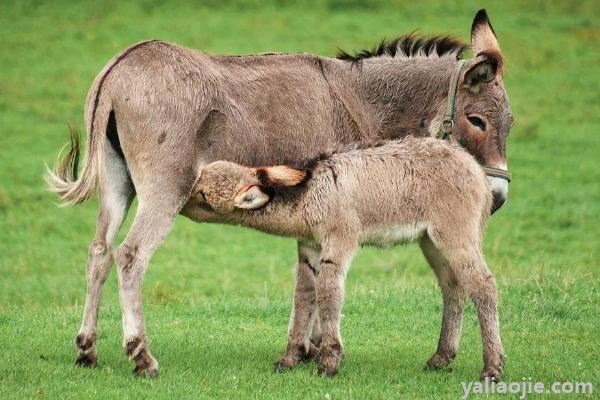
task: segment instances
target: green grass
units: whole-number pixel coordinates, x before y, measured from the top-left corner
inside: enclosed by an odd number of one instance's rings
[[[482,364],[479,331],[473,307],[467,308],[460,352],[451,372],[423,372],[422,367],[436,346],[442,302],[431,272],[415,246],[384,251],[365,249],[358,254],[348,278],[343,322],[346,356],[339,376],[334,379],[317,378],[313,364],[285,374],[272,374],[272,364],[284,349],[293,284],[294,242],[232,227],[195,224],[182,218],[153,259],[144,285],[146,320],[153,351],[162,366],[159,380],[134,379],[121,348],[121,328],[115,272],[108,279],[100,318],[99,365],[95,370],[75,369],[73,340],[79,326],[84,296],[86,248],[94,232],[96,201],[75,208],[59,209],[42,183],[43,162],[51,163],[66,138],[67,119],[81,126],[84,96],[96,73],[117,51],[138,40],[160,38],[217,53],[247,53],[274,50],[333,54],[337,46],[350,49],[370,46],[379,39],[419,29],[424,32],[449,32],[468,38],[471,19],[482,3],[421,1],[403,5],[352,1],[353,8],[338,0],[279,7],[276,0],[264,7],[257,0],[237,7],[231,2],[226,8],[207,7],[148,1],[133,5],[115,1],[87,6],[68,3],[4,2],[0,5],[0,292],[0,398],[185,398],[459,398],[463,394],[460,382],[477,379]],[[486,256],[499,282],[501,328],[506,355],[505,381],[589,381],[599,386],[600,306],[600,170],[597,159],[600,154],[599,11],[598,2],[507,1],[487,6],[508,62],[505,80],[517,122],[509,140],[509,163],[514,176],[508,204],[490,222],[485,244]]]

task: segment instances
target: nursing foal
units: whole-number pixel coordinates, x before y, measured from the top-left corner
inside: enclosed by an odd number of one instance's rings
[[[458,347],[464,300],[469,295],[477,308],[481,330],[484,366],[480,377],[498,380],[503,370],[503,356],[497,312],[497,291],[494,278],[486,265],[482,251],[482,233],[491,208],[492,198],[489,184],[481,167],[467,152],[446,142],[431,138],[419,139],[410,137],[403,140],[385,142],[377,146],[334,154],[314,162],[304,170],[285,165],[253,168],[225,161],[211,163],[202,169],[191,199],[182,212],[192,219],[242,225],[269,233],[296,238],[300,244],[300,253],[306,267],[304,282],[309,282],[303,294],[312,300],[295,303],[306,305],[301,309],[295,309],[295,323],[290,326],[288,350],[275,366],[279,368],[294,368],[302,359],[315,357],[319,364],[319,373],[335,375],[342,357],[342,339],[340,333],[340,316],[343,299],[345,276],[357,247],[362,244],[385,246],[417,241],[436,274],[446,302],[454,305],[444,309],[442,334],[436,354],[427,363],[432,368],[446,367],[454,358]],[[309,340],[311,317],[318,315],[322,333],[318,349]]]

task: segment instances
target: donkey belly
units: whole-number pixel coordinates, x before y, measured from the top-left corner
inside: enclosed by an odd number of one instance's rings
[[[415,224],[405,224],[386,226],[374,227],[366,230],[361,238],[361,244],[382,247],[388,247],[413,242],[421,237],[425,234],[427,227],[425,223],[419,223]]]

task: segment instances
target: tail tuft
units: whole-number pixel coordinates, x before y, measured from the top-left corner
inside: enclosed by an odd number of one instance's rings
[[[80,151],[81,145],[79,129],[69,122],[70,144],[64,146],[60,152],[56,164],[52,170],[46,164],[46,172],[45,179],[50,191],[56,193],[61,199],[64,205],[74,205],[85,201],[93,194],[96,188],[97,178],[96,174],[83,174],[78,180],[78,169],[80,158]],[[66,146],[70,146],[68,151],[63,157],[62,154]]]

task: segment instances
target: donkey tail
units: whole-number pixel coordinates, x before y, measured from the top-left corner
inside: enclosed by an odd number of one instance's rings
[[[70,137],[69,151],[61,158],[62,151],[53,169],[47,168],[45,179],[50,190],[58,195],[65,206],[71,206],[88,200],[96,191],[105,173],[106,165],[105,161],[106,143],[106,138],[103,133],[106,129],[110,112],[111,105],[109,100],[104,104],[100,100],[93,111],[81,174],[78,177],[78,169],[80,158],[80,134],[76,127],[69,125]]]
[[[70,126],[71,136],[70,149],[64,157],[59,159],[51,171],[48,167],[45,178],[50,190],[60,197],[64,205],[74,205],[88,200],[96,191],[106,172],[106,152],[107,138],[105,134],[112,109],[112,103],[108,96],[104,95],[102,89],[107,78],[113,69],[126,57],[135,50],[145,45],[156,42],[158,40],[147,40],[133,45],[124,50],[112,59],[97,76],[88,93],[86,101],[86,120],[89,124],[88,137],[82,171],[79,177],[77,173],[78,167],[80,146],[79,135],[76,129]]]
[[[58,195],[65,206],[69,206],[83,202],[90,198],[95,191],[99,182],[100,168],[103,168],[102,163],[98,162],[103,157],[99,156],[98,152],[94,153],[90,151],[93,146],[88,142],[84,164],[81,176],[78,177],[78,169],[80,158],[80,134],[78,129],[71,125],[69,126],[70,136],[69,150],[62,158],[60,153],[59,158],[52,169],[46,166],[46,173],[45,180],[50,190]]]

